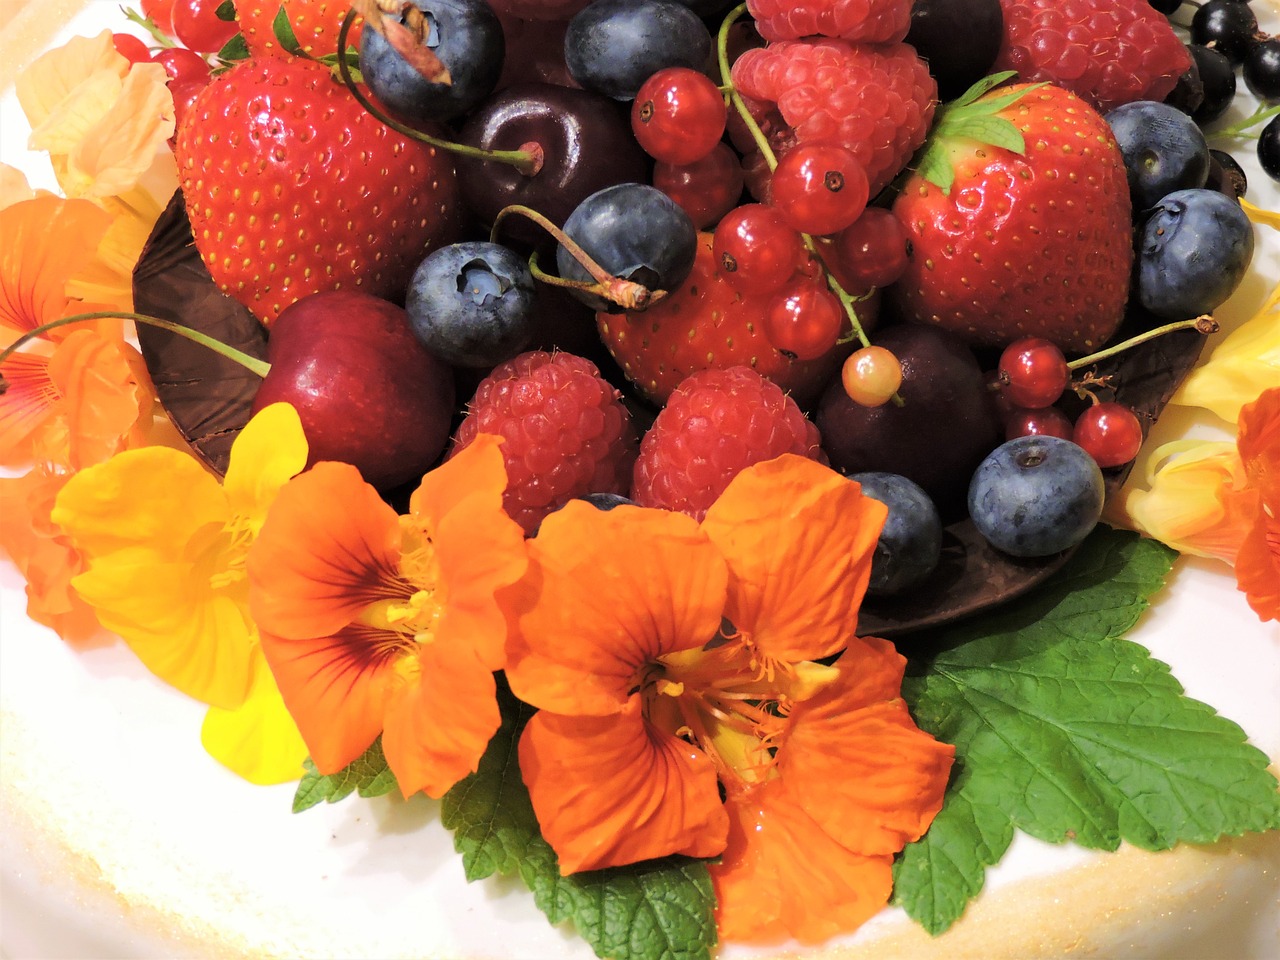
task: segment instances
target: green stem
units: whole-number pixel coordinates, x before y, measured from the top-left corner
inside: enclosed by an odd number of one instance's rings
[[[0,353],[1,364],[26,343],[56,328],[75,323],[100,319],[127,319],[169,331],[206,347],[218,354],[241,365],[261,377],[265,377],[271,368],[270,364],[190,328],[161,318],[126,311],[105,311],[70,315],[44,324],[23,334]]]
[[[1245,131],[1280,114],[1280,105],[1269,106],[1260,105],[1252,114],[1237,123],[1212,131],[1206,136],[1209,141],[1217,141],[1223,139],[1237,138],[1246,136]]]
[[[362,108],[388,127],[410,138],[459,155],[475,159],[504,163],[514,167],[528,177],[539,172],[545,159],[541,148],[535,143],[525,144],[520,150],[487,150],[437,138],[400,122],[389,116],[366,97],[355,82],[345,56],[339,56],[336,64],[343,83]],[[348,11],[341,24],[337,41],[338,51],[345,50],[349,31],[358,13],[353,9]]]
[[[1151,329],[1126,340],[1084,357],[1068,362],[1067,367],[1073,371],[1093,364],[1163,335],[1181,330],[1193,329],[1202,334],[1206,335],[1217,332],[1219,328],[1218,324],[1210,315],[1203,315],[1198,317],[1169,323]]]
[[[141,27],[149,33],[159,47],[164,48],[171,48],[176,46],[173,40],[164,34],[150,18],[141,16],[134,11],[124,7],[119,7],[121,11],[127,20]]]

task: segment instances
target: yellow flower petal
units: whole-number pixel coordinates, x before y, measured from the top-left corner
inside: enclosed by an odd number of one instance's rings
[[[107,71],[122,79],[129,70],[129,61],[114,49],[111,32],[106,29],[94,37],[73,37],[67,44],[49,51],[37,58],[15,81],[15,93],[32,129],[40,128],[82,82],[99,71]]]
[[[122,76],[110,70],[100,70],[83,79],[64,99],[53,108],[42,123],[32,128],[27,147],[34,151],[43,151],[53,154],[69,155],[109,111],[121,94],[124,81]]]
[[[251,530],[256,535],[266,517],[267,510],[282,486],[305,467],[308,456],[308,446],[296,408],[287,403],[274,403],[258,412],[244,429],[233,446],[223,487],[232,512],[248,521]]]
[[[1252,222],[1280,229],[1280,213],[1261,208],[1251,203],[1244,198],[1240,198],[1241,207]]]
[[[34,199],[36,192],[30,187],[23,171],[4,163],[0,163],[0,210],[24,200]]]
[[[1190,374],[1172,399],[1171,403],[1205,408],[1232,424],[1237,421],[1241,407],[1254,400],[1265,390],[1280,384],[1280,286],[1277,286],[1257,315],[1242,325],[1214,348],[1208,359]]]
[[[295,781],[303,774],[303,761],[307,756],[307,750],[292,718],[286,709],[274,679],[260,651],[255,649],[252,683],[249,694],[242,705],[232,710],[210,707],[202,726],[202,744],[212,757],[238,775],[255,784],[265,785]]]

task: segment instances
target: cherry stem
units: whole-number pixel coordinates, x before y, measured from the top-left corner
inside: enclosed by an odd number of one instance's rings
[[[766,137],[747,107],[731,78],[731,69],[728,60],[728,34],[732,26],[747,10],[747,3],[742,3],[728,12],[722,22],[717,35],[717,56],[721,79],[721,89],[726,91],[731,103],[746,126],[771,172],[777,168],[777,158]],[[864,348],[871,345],[863,329],[854,306],[855,300],[835,278],[813,237],[801,232],[801,237],[807,249],[823,266],[828,286],[840,301],[851,326],[851,334],[841,338],[839,342],[846,343],[855,338]]]
[[[501,223],[510,215],[522,215],[548,231],[590,275],[595,283],[572,280],[547,274],[538,267],[536,254],[530,258],[530,270],[534,277],[550,285],[583,291],[597,295],[627,310],[643,310],[667,296],[667,291],[650,289],[638,283],[611,275],[576,242],[544,215],[533,208],[516,204],[503,208],[496,216],[490,232],[490,242],[496,242]]]
[[[145,17],[128,8],[120,7],[121,11],[127,20],[141,27],[149,33],[158,47],[167,49],[175,47],[176,43],[161,31],[150,17]]]
[[[265,377],[271,368],[270,364],[186,326],[156,317],[125,311],[105,311],[70,315],[44,324],[23,334],[0,353],[0,365],[28,342],[56,328],[76,323],[101,319],[125,319],[166,330],[209,348],[216,353],[243,366],[260,377]],[[0,394],[7,388],[7,383],[0,379]]]
[[[1204,336],[1217,332],[1220,328],[1218,323],[1209,314],[1197,317],[1169,323],[1149,330],[1092,354],[1067,362],[1068,369],[1073,371],[1100,361],[1163,335],[1181,330],[1195,330]]]
[[[344,84],[363,109],[388,127],[410,138],[444,150],[474,159],[493,161],[510,165],[526,176],[532,176],[539,172],[544,161],[543,152],[534,144],[520,150],[486,150],[436,138],[396,120],[372,103],[358,87],[353,77],[346,56],[338,55],[336,66]],[[345,51],[350,28],[358,15],[356,9],[347,12],[340,26],[337,41],[338,51]]]

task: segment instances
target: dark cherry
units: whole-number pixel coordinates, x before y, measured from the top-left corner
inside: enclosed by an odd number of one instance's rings
[[[529,176],[506,164],[466,158],[458,159],[459,180],[465,202],[487,224],[505,207],[517,203],[534,208],[559,226],[586,196],[621,182],[648,182],[648,162],[632,134],[628,117],[618,103],[602,94],[544,83],[524,83],[501,90],[474,110],[460,131],[458,139],[465,144],[486,149],[517,150],[536,143],[543,155],[540,170]],[[498,240],[530,247],[546,245],[547,233],[527,221],[515,217],[504,221]]]
[[[912,8],[911,25],[905,42],[915,47],[919,55],[928,62],[929,68],[938,83],[940,98],[945,101],[956,98],[975,82],[987,74],[998,53],[1004,30],[1003,9],[999,0],[916,0]]]

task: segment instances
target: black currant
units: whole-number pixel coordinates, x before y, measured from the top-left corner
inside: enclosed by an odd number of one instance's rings
[[[1234,66],[1242,63],[1253,45],[1260,39],[1256,15],[1248,5],[1237,0],[1209,0],[1196,11],[1191,24],[1191,39],[1194,44],[1210,45],[1224,53]]]
[[[1267,175],[1280,183],[1280,116],[1269,121],[1263,129],[1257,142],[1257,155],[1260,163]]]
[[[945,101],[954,99],[987,74],[998,53],[1004,30],[1003,8],[998,0],[916,0],[912,8],[911,25],[906,40],[928,64],[930,71],[938,82],[940,98]]]
[[[1247,176],[1244,170],[1231,154],[1220,150],[1210,149],[1210,161],[1209,174],[1205,187],[1217,191],[1237,200],[1246,195],[1248,186]]]
[[[1243,63],[1242,75],[1249,90],[1258,98],[1269,102],[1280,100],[1280,39],[1272,37],[1257,43],[1250,50]]]
[[[1198,71],[1203,90],[1203,97],[1200,105],[1192,114],[1193,119],[1203,127],[1218,119],[1228,110],[1235,96],[1237,84],[1235,73],[1228,58],[1218,50],[1197,44],[1188,46]]]
[[[1172,14],[1177,11],[1182,4],[1183,0],[1149,0],[1150,5],[1157,11],[1167,16]]]

